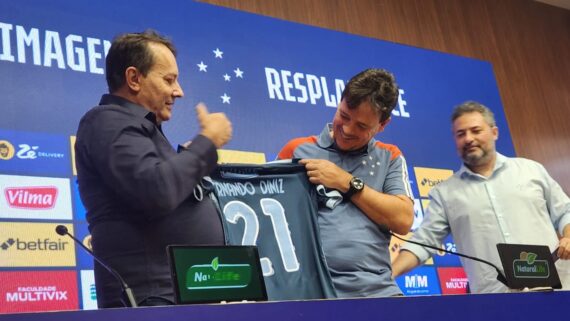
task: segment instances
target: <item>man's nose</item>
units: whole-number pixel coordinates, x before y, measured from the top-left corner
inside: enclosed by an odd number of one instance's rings
[[[182,98],[184,95],[184,93],[179,83],[177,81],[176,83],[176,88],[174,89],[173,96],[176,97]]]
[[[474,138],[474,136],[472,134],[468,133],[466,133],[464,139],[466,143],[470,143],[473,142]]]
[[[354,132],[354,127],[353,125],[349,123],[345,123],[343,126],[343,132],[348,135],[352,135]]]

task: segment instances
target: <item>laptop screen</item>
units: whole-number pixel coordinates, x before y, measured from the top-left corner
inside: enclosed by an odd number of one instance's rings
[[[206,303],[218,303],[224,301],[267,301],[267,296],[258,254],[256,246],[195,246],[173,245],[168,247],[169,259],[177,304]]]
[[[562,286],[554,262],[552,254],[547,246],[498,243],[497,247],[509,288],[514,289],[545,287],[550,287],[554,289],[560,289]]]

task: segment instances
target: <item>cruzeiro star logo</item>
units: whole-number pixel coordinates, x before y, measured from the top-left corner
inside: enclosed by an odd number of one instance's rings
[[[218,47],[204,54],[202,59],[201,59],[195,63],[195,70],[202,79],[212,79],[219,80],[219,86],[215,89],[219,88],[219,98],[223,104],[231,104],[231,87],[233,82],[239,81],[243,81],[245,77],[245,72],[239,65],[235,65],[230,63],[226,63],[224,51]]]
[[[12,238],[10,238],[4,242],[0,245],[0,247],[2,250],[6,250],[10,247],[15,243],[15,240]]]

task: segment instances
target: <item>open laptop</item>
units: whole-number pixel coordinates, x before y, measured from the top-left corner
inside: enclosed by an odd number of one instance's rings
[[[555,254],[550,252],[549,247],[536,245],[511,244],[499,243],[497,247],[509,289],[538,288],[547,288],[558,289],[562,288],[561,282],[557,271],[554,262],[557,258]]]
[[[200,246],[172,245],[167,248],[175,294],[176,304],[213,303],[241,301],[267,301],[267,295],[258,252],[256,246]]]

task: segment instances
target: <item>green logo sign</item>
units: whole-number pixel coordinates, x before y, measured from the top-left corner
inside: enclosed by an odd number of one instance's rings
[[[205,264],[193,265],[187,270],[186,277],[186,286],[188,290],[207,289],[232,288],[242,288],[248,286],[251,280],[251,266],[248,264],[219,264],[219,260],[216,256],[210,264]]]
[[[514,275],[517,278],[549,278],[549,266],[547,260],[536,260],[537,254],[530,252],[520,252],[520,259],[513,261]]]

